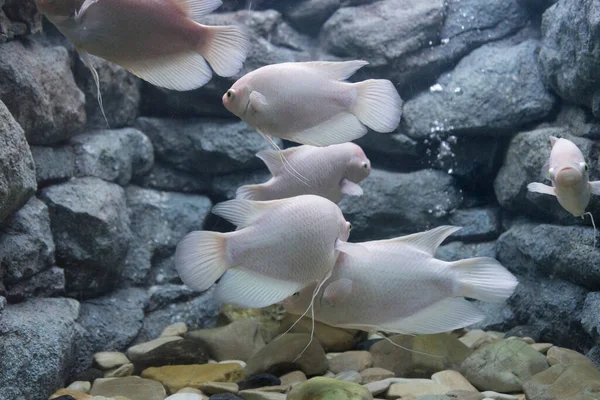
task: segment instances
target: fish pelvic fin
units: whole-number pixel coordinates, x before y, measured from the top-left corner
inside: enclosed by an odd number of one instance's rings
[[[518,283],[516,277],[511,273],[496,260],[488,257],[480,257],[461,260],[451,263],[451,268],[455,275],[454,284],[454,296],[467,297],[489,302],[498,303],[505,301],[513,294]]]
[[[353,84],[358,90],[357,96],[352,111],[363,124],[377,132],[386,133],[394,131],[398,126],[400,122],[402,114],[402,100],[398,92],[392,82],[388,80],[377,80],[372,79]]]
[[[92,62],[90,55],[82,49],[76,48],[84,65],[89,69],[91,73],[96,87],[97,93],[97,100],[103,117],[107,125],[108,129],[110,129],[110,125],[106,116],[105,111],[103,105],[102,95],[101,93],[99,76]]]
[[[203,26],[202,32],[204,36],[197,50],[208,62],[217,75],[224,77],[230,77],[235,75],[240,72],[250,49],[250,43],[247,32],[241,27],[237,26]]]
[[[231,267],[227,260],[225,252],[227,234],[215,232],[201,231],[196,231],[188,234],[178,243],[175,254],[175,267],[183,283],[192,289],[198,291],[205,291]]]

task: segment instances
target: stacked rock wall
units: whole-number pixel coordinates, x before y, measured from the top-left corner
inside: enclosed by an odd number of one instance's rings
[[[480,255],[496,257],[520,278],[521,284],[506,306],[483,305],[489,317],[480,325],[505,331],[516,326],[529,336],[578,349],[599,361],[600,250],[592,247],[593,231],[589,223],[569,216],[553,198],[527,193],[526,184],[543,179],[541,170],[549,151],[549,135],[568,137],[580,146],[590,164],[592,179],[600,179],[597,140],[600,136],[600,35],[600,5],[592,0],[448,0],[319,0],[250,2],[226,0],[220,12],[205,17],[206,24],[238,23],[249,28],[252,46],[242,74],[274,62],[360,58],[371,62],[352,79],[387,78],[395,82],[405,102],[402,124],[393,134],[372,133],[358,140],[375,168],[363,185],[364,197],[343,199],[341,207],[354,226],[351,241],[391,237],[448,224],[464,226],[437,254],[448,261]],[[117,350],[158,335],[166,325],[183,320],[191,327],[214,327],[219,308],[210,292],[196,293],[182,285],[172,265],[176,243],[191,229],[228,230],[227,223],[210,215],[211,205],[233,197],[239,185],[267,180],[268,172],[254,153],[269,146],[257,133],[223,109],[220,98],[234,80],[216,77],[200,90],[180,93],[153,87],[107,61],[96,60],[110,131],[98,107],[93,80],[71,45],[37,12],[33,0],[0,0],[0,366],[0,399],[43,399],[66,380],[87,368],[95,351]],[[588,210],[600,216],[600,201],[594,198]]]

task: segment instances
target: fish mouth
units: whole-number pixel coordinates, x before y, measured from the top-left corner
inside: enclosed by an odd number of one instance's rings
[[[559,171],[556,175],[555,179],[557,184],[565,186],[573,186],[577,184],[581,181],[583,177],[582,173],[578,170],[572,167],[565,167]]]

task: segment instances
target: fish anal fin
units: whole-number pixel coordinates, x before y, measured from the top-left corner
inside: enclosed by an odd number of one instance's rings
[[[344,194],[352,196],[362,196],[364,193],[361,187],[357,184],[348,180],[348,179],[344,178],[341,183],[341,190]]]
[[[285,139],[299,143],[321,147],[353,141],[365,135],[368,130],[366,126],[362,124],[356,116],[348,112],[343,112],[316,126],[303,131],[287,134]]]
[[[556,193],[554,187],[546,185],[541,183],[535,182],[528,184],[527,188],[529,192],[532,192],[545,194],[549,195],[556,196]]]
[[[465,327],[476,323],[482,320],[486,316],[477,306],[463,298],[449,298],[438,302],[410,316],[381,324],[381,330],[388,332],[407,334],[433,334],[446,332]]]
[[[216,299],[222,303],[235,305],[247,308],[262,308],[279,302],[290,296],[302,288],[302,284],[295,282],[280,280],[250,271],[250,270],[240,267],[237,267],[227,270],[217,285],[215,292]]]
[[[432,256],[434,256],[437,249],[444,240],[455,232],[461,229],[461,227],[449,226],[440,226],[433,229],[426,231],[391,239],[375,241],[369,243],[369,247],[375,248],[379,250],[391,253],[397,253],[405,251],[405,246],[412,246]]]
[[[305,150],[304,146],[298,146],[290,148],[283,150],[263,150],[257,153],[256,156],[263,161],[273,176],[280,174],[282,169],[284,166],[282,162],[282,156],[289,161],[295,153]]]
[[[335,305],[341,303],[347,299],[350,295],[352,291],[352,287],[353,283],[350,279],[343,278],[333,282],[326,286],[321,300],[323,304]]]
[[[222,202],[214,206],[212,210],[212,213],[225,219],[240,228],[247,227],[255,221],[272,207],[286,199],[260,202],[256,201],[241,199],[234,199],[228,201]]]
[[[591,181],[590,183],[589,181],[589,185],[591,193],[595,195],[600,195],[600,181]]]
[[[183,91],[193,90],[206,84],[212,78],[212,71],[203,56],[192,50],[188,52],[180,53],[158,58],[121,61],[123,60],[111,60],[140,78],[156,86],[172,90]]]
[[[355,73],[356,71],[369,63],[363,60],[353,60],[349,61],[334,62],[330,61],[315,61],[296,63],[296,65],[313,70],[319,73],[319,75],[330,79],[342,81],[347,79]]]
[[[177,4],[186,15],[189,18],[196,21],[220,7],[222,4],[222,0],[170,0],[174,3]]]

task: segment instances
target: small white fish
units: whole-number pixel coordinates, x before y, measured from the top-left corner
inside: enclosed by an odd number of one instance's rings
[[[354,196],[359,196],[363,194],[363,189],[357,184],[370,175],[371,163],[359,145],[352,143],[344,143],[325,147],[317,147],[306,145],[290,148],[282,151],[283,155],[293,170],[283,163],[277,151],[267,150],[259,152],[257,156],[264,161],[273,176],[270,180],[262,184],[241,186],[237,191],[237,198],[253,200],[271,200],[291,197],[304,194],[312,194],[324,197],[335,203],[339,202],[344,194]],[[294,174],[293,169],[306,178],[305,183],[299,181]]]
[[[572,141],[562,138],[558,138],[551,136],[550,138],[552,149],[548,161],[544,167],[545,172],[548,176],[553,186],[549,186],[541,183],[530,183],[527,187],[529,191],[555,196],[561,206],[575,217],[582,217],[586,214],[592,215],[585,212],[590,200],[591,194],[600,195],[600,181],[596,181],[590,182],[588,172],[589,168],[581,151]]]
[[[221,277],[214,294],[219,301],[244,307],[260,308],[279,302],[311,283],[321,281],[329,276],[339,254],[337,247],[348,239],[351,226],[344,218],[338,205],[320,196],[306,195],[291,198],[262,202],[235,199],[221,203],[213,207],[213,213],[222,217],[238,227],[236,231],[225,233],[202,231],[192,232],[179,242],[175,256],[175,264],[180,277],[185,284],[194,290],[204,291]]]
[[[473,304],[462,297],[468,297],[491,302],[502,302],[512,295],[518,283],[515,277],[493,258],[476,258],[447,262],[434,258],[434,253],[443,240],[460,228],[449,226],[442,226],[431,230],[393,239],[359,243],[344,243],[339,246],[341,252],[331,277],[317,295],[314,305],[315,319],[333,326],[371,331],[381,331],[408,334],[431,334],[445,332],[464,327],[480,321],[485,315]],[[311,285],[283,302],[285,309],[292,314],[302,314],[311,300],[315,285]]]
[[[84,62],[91,70],[98,89],[99,100],[101,105],[98,76],[87,54],[98,56],[121,66],[137,76],[157,86],[180,91],[194,89],[205,85],[212,77],[211,67],[220,76],[232,76],[240,71],[250,46],[249,42],[242,28],[234,26],[205,26],[196,21],[221,6],[222,0],[36,0],[37,7],[76,47]]]
[[[402,101],[394,85],[388,80],[368,80],[356,83],[343,82],[368,62],[356,60],[343,62],[308,62],[284,63],[265,66],[249,73],[238,80],[223,96],[223,103],[228,110],[256,129],[260,134],[273,136],[299,143],[317,146],[325,146],[352,141],[367,133],[367,127],[379,132],[390,132],[396,129],[400,121],[402,112]]]

